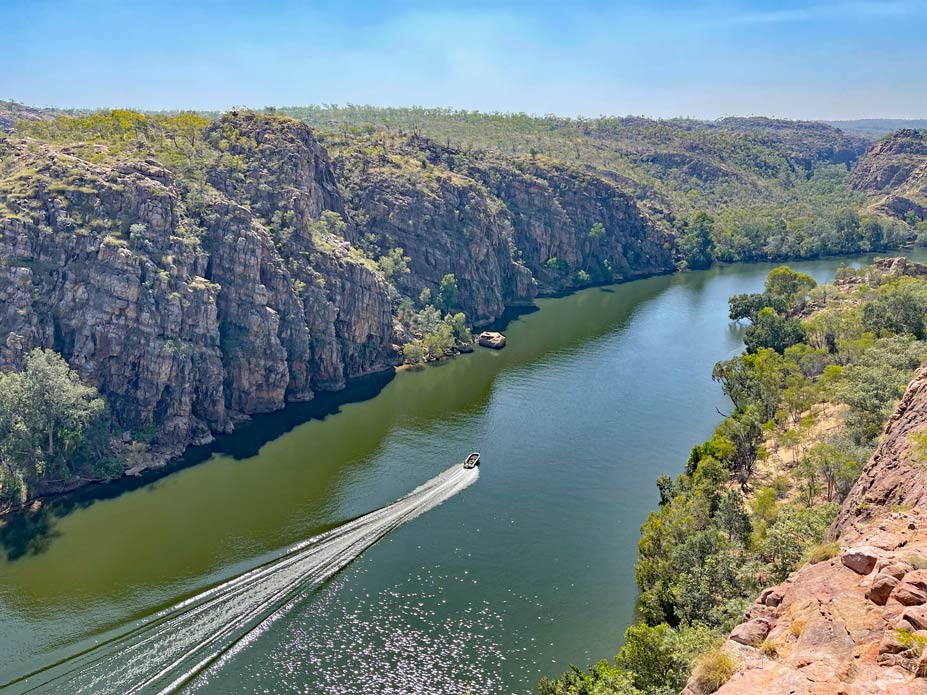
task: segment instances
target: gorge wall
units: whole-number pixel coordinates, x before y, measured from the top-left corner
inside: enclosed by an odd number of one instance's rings
[[[873,144],[855,166],[850,178],[850,184],[857,190],[871,196],[875,209],[902,219],[927,220],[927,130],[902,129]]]
[[[456,275],[460,307],[475,326],[492,322],[509,306],[530,303],[536,294],[674,269],[674,238],[618,186],[606,179],[555,166],[536,166],[528,171],[474,156],[462,167],[460,153],[419,138],[396,141],[395,151],[340,150],[333,162],[310,128],[289,118],[233,112],[208,124],[160,135],[163,147],[132,152],[133,144],[64,143],[19,136],[0,136],[0,369],[20,369],[25,353],[36,347],[53,348],[108,399],[117,429],[150,442],[158,461],[177,454],[188,445],[231,430],[239,419],[344,386],[346,379],[396,364],[405,334],[397,309],[403,297],[417,298],[424,288],[436,293],[445,274]],[[375,259],[398,246],[409,259],[409,272],[387,278]]]

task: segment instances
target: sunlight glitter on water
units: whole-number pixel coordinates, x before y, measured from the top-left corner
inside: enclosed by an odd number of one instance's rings
[[[520,647],[504,649],[500,640],[503,634],[510,643],[520,630],[509,621],[506,608],[500,611],[481,598],[475,581],[464,574],[449,574],[425,570],[409,576],[408,580],[373,595],[353,589],[352,577],[344,577],[279,621],[276,630],[257,639],[271,641],[260,645],[237,665],[233,656],[225,669],[204,673],[190,691],[234,693],[258,692],[264,683],[276,683],[275,692],[310,692],[322,695],[354,695],[359,692],[425,695],[495,694],[505,692],[501,677],[503,663],[521,675],[519,693],[530,689],[544,671],[530,638],[519,640]],[[543,605],[535,598],[510,594],[509,608],[531,606],[541,620],[550,620]],[[449,615],[433,607],[444,605],[461,591],[472,591],[473,598]],[[305,691],[307,681],[313,685]]]
[[[393,503],[297,545],[277,559],[168,608],[140,627],[127,627],[123,635],[29,677],[10,684],[12,692],[123,694],[147,692],[170,693],[194,684],[204,670],[219,671],[232,655],[244,650],[273,623],[285,616],[311,589],[319,586],[386,534],[435,507],[477,481],[479,469],[466,470],[457,464]]]

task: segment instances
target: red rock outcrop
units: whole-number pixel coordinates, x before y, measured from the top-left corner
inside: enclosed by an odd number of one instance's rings
[[[878,448],[843,505],[829,534],[841,545],[839,553],[830,559],[803,567],[778,586],[765,590],[745,615],[744,623],[733,631],[724,648],[739,662],[735,675],[717,692],[723,695],[927,695],[927,466],[912,434],[927,430],[927,369],[920,370],[885,428]],[[699,695],[699,689],[690,684],[685,695]]]

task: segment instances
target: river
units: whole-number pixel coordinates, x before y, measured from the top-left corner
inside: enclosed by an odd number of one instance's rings
[[[71,495],[10,519],[0,529],[0,685],[37,671],[8,689],[24,693],[54,672],[47,667],[125,633],[163,620],[177,603],[223,592],[240,574],[280,563],[298,543],[388,505],[478,449],[484,460],[479,473],[413,520],[415,513],[332,577],[287,595],[285,609],[182,686],[187,692],[232,693],[394,694],[529,693],[539,679],[614,653],[635,609],[634,564],[639,527],[657,501],[656,476],[680,472],[690,447],[708,437],[728,405],[710,375],[713,364],[742,350],[741,329],[727,321],[727,298],[734,293],[760,290],[770,264],[743,264],[592,289],[537,301],[537,309],[512,318],[507,325],[508,347],[499,352],[483,350],[426,368],[368,377],[341,391],[245,424],[237,433],[191,453],[178,469]],[[839,259],[790,264],[822,281],[831,280]]]

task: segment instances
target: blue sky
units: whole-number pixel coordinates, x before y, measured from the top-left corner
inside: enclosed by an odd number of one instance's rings
[[[262,1],[0,0],[0,29],[5,63],[0,71],[0,97],[49,106],[224,109],[234,106],[294,105],[316,103],[441,106],[536,113],[714,117],[759,114],[797,118],[927,117],[927,0],[784,0],[780,2],[662,1],[643,3],[584,0],[497,2],[273,0]]]

